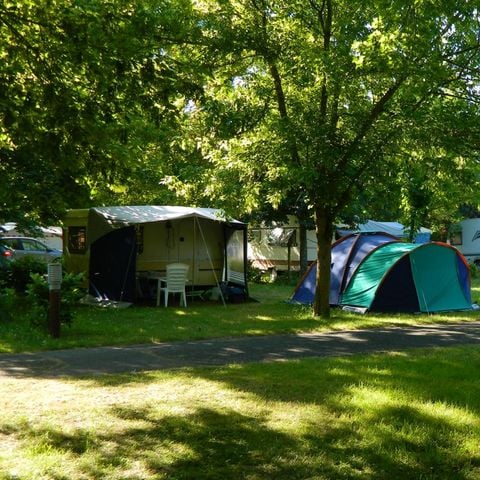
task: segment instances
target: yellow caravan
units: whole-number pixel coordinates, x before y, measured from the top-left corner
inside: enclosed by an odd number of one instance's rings
[[[85,272],[89,290],[92,295],[106,299],[132,302],[142,294],[141,281],[150,277],[165,275],[167,264],[179,262],[189,264],[189,287],[190,291],[203,290],[216,286],[222,282],[240,287],[247,295],[247,225],[241,222],[225,218],[223,212],[215,209],[172,206],[114,206],[72,210],[67,212],[64,222],[64,253],[66,270],[73,272]]]

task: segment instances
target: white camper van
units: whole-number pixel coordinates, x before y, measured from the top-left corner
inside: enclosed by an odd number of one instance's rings
[[[469,263],[473,263],[480,264],[480,218],[473,218],[469,219],[466,219],[460,222],[450,233],[449,238],[451,245],[456,247],[466,258]]]

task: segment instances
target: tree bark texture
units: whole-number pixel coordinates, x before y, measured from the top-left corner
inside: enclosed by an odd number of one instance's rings
[[[317,239],[317,262],[316,285],[316,290],[313,307],[313,312],[314,316],[318,316],[327,320],[330,316],[329,293],[330,289],[331,251],[331,245],[333,233],[333,216],[326,208],[317,206],[315,208],[316,235]]]

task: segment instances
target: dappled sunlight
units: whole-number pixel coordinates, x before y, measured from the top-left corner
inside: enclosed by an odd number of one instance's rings
[[[0,415],[0,475],[15,468],[22,478],[34,478],[34,467],[38,478],[137,478],[152,480],[159,478],[247,478],[273,478],[287,480],[298,478],[416,478],[438,472],[437,478],[453,478],[459,470],[475,475],[480,467],[477,439],[480,435],[480,386],[476,380],[480,363],[480,352],[477,347],[356,356],[322,360],[316,359],[264,364],[234,365],[211,368],[186,368],[180,370],[56,380],[0,377],[2,395]]]
[[[274,321],[276,320],[272,317],[270,317],[259,315],[252,317],[256,319],[256,320],[265,321]]]
[[[168,307],[136,306],[126,309],[109,310],[83,306],[77,310],[71,327],[62,328],[60,339],[51,339],[47,332],[32,328],[30,322],[20,318],[17,322],[0,324],[0,352],[18,352],[107,345],[121,345],[228,337],[235,337],[273,334],[318,333],[329,331],[352,330],[420,325],[453,323],[477,321],[480,317],[480,311],[454,312],[433,315],[383,314],[372,314],[360,315],[333,308],[328,320],[313,317],[311,307],[293,305],[286,302],[292,288],[284,285],[257,285],[252,289],[258,293],[262,292],[261,301],[222,305],[221,303],[200,300],[189,303],[187,308],[180,308],[175,304]]]

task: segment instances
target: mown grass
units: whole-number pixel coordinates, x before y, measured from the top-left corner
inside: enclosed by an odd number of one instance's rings
[[[251,284],[251,296],[255,301],[224,306],[220,303],[196,301],[190,302],[187,309],[172,307],[135,306],[124,309],[109,309],[85,306],[78,309],[71,327],[62,327],[61,339],[53,339],[43,330],[34,327],[20,316],[8,322],[0,322],[0,352],[31,352],[50,349],[118,345],[213,338],[218,337],[308,332],[434,323],[459,322],[476,320],[480,317],[478,311],[444,313],[436,315],[408,315],[404,314],[386,315],[359,315],[333,309],[329,321],[313,318],[310,307],[293,305],[286,302],[293,292],[292,285],[276,284]],[[473,300],[480,298],[480,282],[475,280],[472,290]]]
[[[477,378],[480,367],[480,348],[471,347],[439,349],[387,354],[208,368],[76,379],[0,378],[0,479],[103,479],[107,480],[216,479],[283,480],[306,479],[480,479],[480,383]]]

